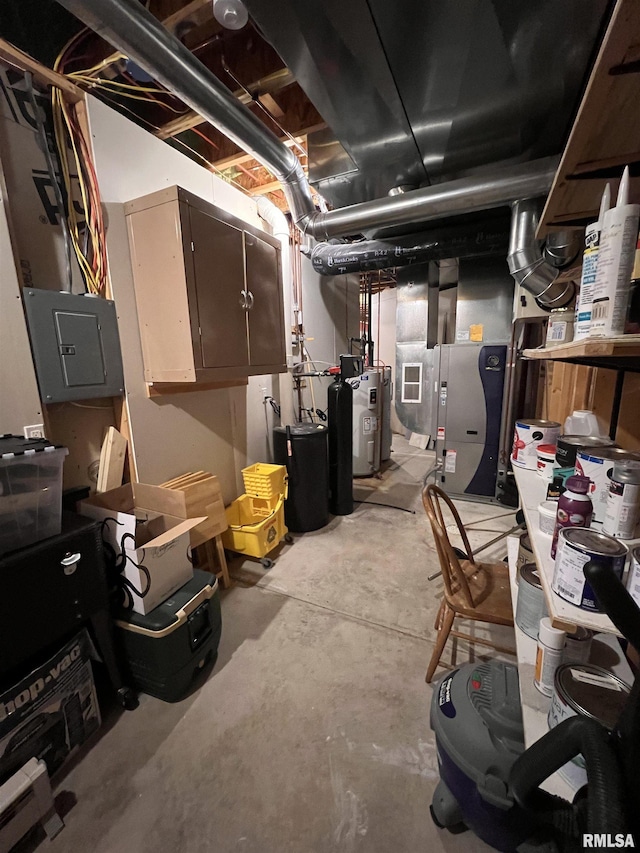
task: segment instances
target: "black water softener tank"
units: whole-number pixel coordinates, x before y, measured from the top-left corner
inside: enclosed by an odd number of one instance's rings
[[[324,527],[329,521],[329,487],[327,427],[320,424],[298,424],[274,429],[274,455],[276,464],[286,465],[288,474],[288,497],[285,503],[285,523],[291,532],[306,532]]]

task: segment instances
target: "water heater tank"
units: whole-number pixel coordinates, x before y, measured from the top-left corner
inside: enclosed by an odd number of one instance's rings
[[[378,368],[370,368],[357,378],[350,380],[353,390],[353,476],[371,476],[380,470],[381,426],[382,370]]]

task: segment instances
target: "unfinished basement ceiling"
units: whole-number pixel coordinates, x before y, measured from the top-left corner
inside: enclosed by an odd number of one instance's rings
[[[313,185],[333,208],[386,196],[392,188],[427,186],[472,173],[561,153],[609,12],[608,0],[398,0],[244,0],[252,17],[242,30],[226,30],[213,17],[211,0],[145,0],[144,4],[260,121],[296,152]],[[52,0],[6,0],[0,6],[0,33],[49,66],[71,37],[76,35],[59,68],[66,73],[92,68],[96,84],[85,81],[79,84],[247,193],[267,195],[283,209],[287,202],[270,172],[171,95],[126,92],[126,86],[146,84],[111,47]]]
[[[245,0],[251,15],[331,129],[309,137],[309,177],[325,198],[337,207],[384,196],[397,185],[421,186],[446,180],[492,164],[525,161],[561,152],[602,30],[608,3],[604,0],[458,0],[449,3],[441,0],[303,0]]]

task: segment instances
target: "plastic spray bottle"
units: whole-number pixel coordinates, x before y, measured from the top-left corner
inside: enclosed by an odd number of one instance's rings
[[[629,169],[625,167],[620,184],[616,205],[604,214],[593,296],[590,337],[612,337],[623,335],[629,299],[631,275],[634,261],[640,213],[640,204],[628,204],[629,182]]]
[[[610,184],[607,183],[602,196],[598,220],[588,225],[585,231],[585,246],[583,254],[583,262],[580,288],[576,304],[576,318],[574,336],[574,340],[588,337],[590,332],[593,291],[595,283],[599,252],[601,232],[605,213],[610,209]]]

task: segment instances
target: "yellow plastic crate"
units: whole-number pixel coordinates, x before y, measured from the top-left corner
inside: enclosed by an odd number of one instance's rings
[[[267,499],[283,495],[286,500],[287,492],[287,472],[285,466],[265,463],[258,463],[242,470],[246,494],[253,497]]]
[[[283,538],[289,533],[284,521],[284,499],[281,495],[275,503],[274,509],[267,518],[255,513],[251,496],[243,495],[232,503],[226,510],[229,528],[221,534],[224,547],[233,551],[257,558],[263,558],[280,543]]]

